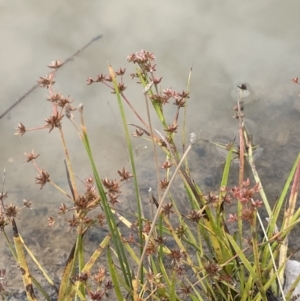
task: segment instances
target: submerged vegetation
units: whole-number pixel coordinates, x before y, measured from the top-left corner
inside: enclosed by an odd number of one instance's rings
[[[136,67],[130,77],[142,88],[141,97],[146,103],[147,119],[143,119],[127,96],[125,82],[126,68],[115,70],[109,64],[107,74],[100,74],[87,80],[88,85],[103,83],[115,96],[119,106],[130,163],[130,170],[120,167],[117,179],[104,178],[96,164],[86,125],[83,105],[76,106],[71,99],[54,90],[56,72],[62,65],[60,61],[52,62],[50,74],[39,79],[39,84],[48,91],[47,100],[52,109],[51,116],[45,120],[45,125],[35,128],[28,128],[20,122],[16,134],[22,136],[30,131],[47,129],[49,133],[58,133],[65,155],[66,176],[69,188],[58,186],[48,172],[38,165],[39,154],[25,153],[26,161],[32,163],[37,172],[35,180],[42,190],[45,185],[51,185],[64,195],[65,201],[59,208],[59,214],[65,216],[66,228],[75,230],[76,236],[59,284],[55,283],[36,256],[27,246],[18,227],[19,208],[6,202],[9,196],[1,190],[0,221],[1,237],[6,240],[12,255],[19,266],[28,300],[97,300],[163,300],[212,300],[245,301],[274,300],[278,297],[291,300],[293,287],[288,291],[283,292],[284,268],[287,261],[287,240],[290,233],[300,221],[300,209],[296,209],[300,171],[300,154],[296,159],[276,204],[272,208],[266,196],[254,163],[254,154],[259,146],[253,144],[251,135],[244,125],[243,93],[247,93],[247,84],[237,86],[237,103],[233,109],[238,129],[238,144],[233,140],[222,146],[226,151],[226,159],[222,173],[221,181],[214,191],[204,192],[200,183],[196,183],[189,168],[189,153],[197,139],[196,134],[187,132],[185,127],[187,106],[190,97],[189,86],[191,75],[190,73],[186,90],[178,92],[170,88],[162,89],[162,78],[157,76],[154,53],[142,50],[127,57],[127,61]],[[148,140],[153,149],[157,185],[149,195],[153,216],[145,216],[139,185],[143,179],[138,178],[133,147],[129,127],[134,127],[133,137]],[[84,183],[85,188],[82,192],[76,180],[62,122],[67,119],[72,123],[83,144],[90,162],[92,175],[87,177]],[[122,185],[133,180],[136,212],[128,216],[118,208]],[[87,260],[84,252],[85,234],[92,228],[109,229],[109,233],[101,240]],[[32,259],[54,291],[51,296],[34,275],[32,267],[28,265],[28,256]],[[229,186],[228,181],[233,158],[239,162],[239,172],[235,186]],[[179,209],[177,191],[182,188],[174,187],[175,177],[181,181],[186,199],[185,208]],[[128,124],[124,108],[126,104],[139,119],[139,124]],[[0,270],[0,293],[4,300],[8,298],[5,279],[5,270]],[[160,122],[162,130],[158,131],[152,125],[150,110],[155,112]],[[169,121],[167,113],[169,104],[176,105],[175,116]],[[250,165],[253,175],[254,183],[245,177],[245,165]],[[6,233],[6,227],[13,227],[13,243]],[[265,210],[268,216],[267,223],[261,219],[260,210]],[[49,226],[55,225],[55,217],[48,217]],[[281,212],[285,212],[279,228],[278,221]],[[99,261],[107,263],[99,268]],[[30,207],[30,202],[25,202],[24,207]],[[175,139],[177,135],[181,135],[181,139]],[[165,161],[159,162],[162,155]]]

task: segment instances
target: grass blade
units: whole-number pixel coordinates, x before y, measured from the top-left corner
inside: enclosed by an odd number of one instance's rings
[[[14,219],[12,219],[13,237],[17,257],[19,266],[21,271],[23,281],[26,292],[27,298],[30,301],[35,301],[37,300],[35,296],[33,288],[30,274],[25,256],[23,249],[23,245],[19,236],[17,226]]]

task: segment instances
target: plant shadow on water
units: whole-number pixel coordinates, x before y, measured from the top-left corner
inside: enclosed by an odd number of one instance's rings
[[[235,87],[236,104],[233,108],[233,116],[223,116],[197,135],[192,133],[188,137],[185,112],[191,96],[189,90],[191,77],[190,73],[186,90],[181,92],[160,88],[162,77],[157,77],[154,53],[142,50],[127,57],[128,62],[135,64],[136,70],[131,75],[144,89],[140,96],[145,99],[147,115],[146,121],[135,109],[125,93],[125,69],[114,70],[109,64],[109,74],[100,74],[87,80],[88,85],[103,83],[116,97],[120,110],[129,161],[116,171],[110,171],[110,177],[100,176],[94,150],[91,146],[93,135],[88,133],[82,104],[76,107],[70,98],[54,91],[56,71],[63,65],[57,60],[50,65],[51,71],[46,77],[40,77],[38,83],[50,93],[47,98],[53,114],[44,121],[44,125],[37,128],[27,128],[22,122],[18,125],[17,134],[22,136],[33,130],[45,130],[58,133],[65,156],[65,180],[61,181],[52,176],[40,166],[39,155],[33,151],[25,154],[27,162],[32,164],[37,173],[34,180],[43,190],[56,188],[61,194],[61,199],[55,211],[45,204],[40,204],[39,214],[35,214],[29,201],[25,200],[22,208],[9,203],[3,187],[1,195],[0,227],[9,249],[3,253],[10,265],[12,257],[17,263],[16,271],[21,270],[18,276],[9,273],[9,266],[1,270],[0,289],[1,296],[5,298],[9,290],[3,273],[15,280],[15,286],[21,286],[22,279],[28,301],[43,297],[47,300],[71,300],[75,298],[97,300],[105,298],[140,301],[154,297],[158,300],[270,300],[270,296],[282,296],[283,273],[287,255],[288,235],[298,225],[300,212],[295,208],[300,170],[297,111],[292,118],[296,125],[287,138],[281,134],[265,138],[259,111],[251,117],[257,103],[255,98],[247,102],[251,93],[243,82]],[[69,120],[85,149],[93,176],[77,177],[76,166],[72,162],[62,120]],[[128,124],[122,103],[129,106],[139,120],[139,124]],[[283,123],[289,117],[283,114],[268,122],[268,126],[280,129],[278,119]],[[160,121],[159,129],[152,125],[150,105]],[[278,180],[286,187],[281,191],[274,191],[274,184]],[[34,227],[24,231],[17,217]],[[169,103],[173,103],[171,122],[167,113]],[[297,158],[293,166],[286,163],[285,158]],[[278,145],[288,145],[289,149],[278,149]],[[130,130],[137,140],[133,142],[130,136]],[[261,222],[268,215],[270,223]],[[290,203],[285,207],[284,201],[288,198]],[[183,125],[179,132],[178,126],[181,121]],[[283,214],[281,226],[279,212]],[[107,147],[111,150],[108,144],[102,143],[103,147]],[[39,221],[47,219],[48,225]],[[294,103],[287,111],[293,110]]]

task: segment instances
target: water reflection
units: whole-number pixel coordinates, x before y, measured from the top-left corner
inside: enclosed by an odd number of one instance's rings
[[[237,164],[239,163],[239,150],[240,140],[239,125],[237,121],[235,126],[229,128],[224,130],[217,135],[215,135],[212,139],[207,141],[214,145],[217,151],[222,157],[226,158],[229,150],[233,143],[232,161]],[[249,119],[244,118],[243,123],[244,135],[247,135],[247,140],[251,139],[253,155],[253,159],[255,160],[261,156],[263,152],[263,147],[255,143],[255,133],[257,133],[257,127],[254,122]],[[245,156],[247,156],[247,149],[245,149]],[[244,97],[247,98],[250,94]]]
[[[250,85],[249,83],[241,82],[237,83],[235,83],[231,91],[231,96],[234,102],[236,103],[238,98],[239,99],[243,102],[243,104],[248,103],[251,101],[255,100],[255,95],[253,89]]]
[[[217,140],[219,142],[210,142],[213,143],[215,146],[217,151],[222,157],[227,158],[229,150],[231,145],[229,142],[222,137]],[[234,143],[232,155],[232,162],[236,164],[237,164],[240,162],[240,158],[239,145]],[[253,151],[253,157],[254,161],[261,156],[263,152],[263,148],[262,147],[258,145],[254,145],[252,149]],[[223,141],[220,140],[224,139]],[[247,155],[248,154],[244,155],[247,156]]]

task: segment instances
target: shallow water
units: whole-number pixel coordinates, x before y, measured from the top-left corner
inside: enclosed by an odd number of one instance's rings
[[[112,94],[101,85],[86,86],[86,79],[100,73],[107,73],[108,60],[115,68],[124,67],[133,70],[125,61],[127,54],[143,49],[153,51],[157,59],[157,74],[163,77],[162,88],[172,87],[179,91],[185,90],[189,69],[193,67],[188,113],[188,128],[203,137],[211,138],[217,135],[224,136],[236,121],[232,119],[232,90],[235,84],[244,81],[250,83],[254,97],[246,108],[245,115],[257,125],[253,139],[265,149],[256,164],[269,198],[275,200],[281,189],[299,150],[299,87],[290,81],[300,74],[299,47],[299,1],[293,0],[286,3],[279,1],[254,1],[242,3],[233,0],[227,2],[191,0],[187,6],[178,0],[161,2],[156,0],[141,4],[131,0],[109,2],[54,1],[42,3],[38,0],[21,3],[17,6],[9,2],[1,4],[0,31],[3,42],[1,48],[1,88],[0,113],[35,84],[37,79],[50,71],[45,66],[55,59],[65,60],[98,34],[103,34],[103,38],[94,43],[58,72],[56,90],[75,99],[76,104],[83,103],[92,145],[103,177],[115,177],[118,169],[128,165],[117,104]],[[28,133],[21,138],[14,136],[14,129],[20,121],[30,128],[42,124],[51,113],[45,89],[39,88],[32,93],[0,121],[0,169],[6,168],[5,191],[9,192],[8,202],[21,206],[23,198],[33,201],[33,209],[21,212],[20,226],[24,239],[35,237],[40,244],[39,248],[45,248],[47,244],[47,218],[56,214],[58,205],[65,199],[51,187],[46,185],[42,191],[34,184],[35,170],[30,164],[25,164],[24,152],[29,152],[33,149],[41,155],[38,162],[43,169],[47,170],[56,182],[68,189],[63,162],[63,154],[58,135],[55,131],[48,135],[44,132]],[[193,162],[193,174],[198,183],[208,190],[217,189],[223,159],[213,147],[200,141],[195,146],[189,160]],[[69,124],[65,121],[67,141],[77,176],[82,180],[91,174],[88,161],[76,133]],[[149,184],[155,185],[155,175],[147,166],[153,166],[151,153],[144,149],[138,157],[140,172],[147,181],[141,184],[146,199]],[[144,111],[144,103],[142,94],[139,88],[127,88],[126,93],[138,110]],[[65,234],[69,230],[60,223],[55,230]],[[41,217],[39,228],[46,230],[36,233],[34,227]],[[142,141],[133,141],[142,150],[146,144]],[[129,112],[128,121],[139,123]],[[0,255],[0,266],[6,264]],[[130,86],[132,82],[128,77],[127,82]],[[2,238],[0,245],[4,249]]]

